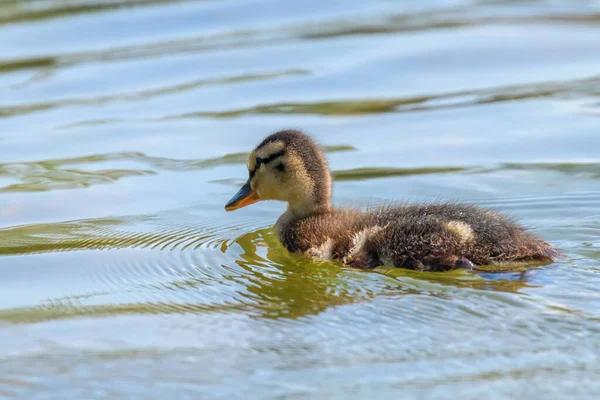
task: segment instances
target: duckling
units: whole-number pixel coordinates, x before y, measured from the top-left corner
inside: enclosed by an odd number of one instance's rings
[[[444,271],[459,268],[475,268],[482,265],[503,265],[517,263],[551,263],[559,254],[554,247],[527,232],[524,227],[492,211],[477,206],[452,203],[385,206],[363,212],[355,209],[333,208],[331,204],[331,178],[327,162],[321,149],[312,138],[300,131],[283,130],[266,137],[250,154],[247,161],[249,176],[247,181],[225,206],[226,211],[236,210],[262,200],[277,200],[287,202],[289,208],[276,220],[275,229],[280,242],[291,252],[301,252],[322,260],[336,259],[353,268],[370,269],[380,266],[400,267],[425,271]]]

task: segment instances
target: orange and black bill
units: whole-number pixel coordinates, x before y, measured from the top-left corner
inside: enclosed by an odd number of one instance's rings
[[[261,199],[256,192],[252,189],[250,185],[250,181],[247,181],[242,187],[229,201],[225,206],[225,211],[231,211],[248,206],[259,201]]]

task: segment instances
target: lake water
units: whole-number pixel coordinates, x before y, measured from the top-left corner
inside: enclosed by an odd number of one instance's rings
[[[600,388],[600,1],[585,0],[271,1],[78,0],[64,1],[2,0],[0,8],[0,398],[188,398],[221,399],[597,398]],[[459,200],[482,205],[513,216],[568,255],[555,264],[508,273],[424,273],[384,267],[370,272],[347,269],[336,263],[316,263],[283,250],[271,227],[285,206],[267,201],[233,213],[224,213],[223,205],[246,179],[245,154],[267,134],[282,128],[303,128],[325,146],[334,175],[334,198],[337,205],[366,205],[392,201]]]

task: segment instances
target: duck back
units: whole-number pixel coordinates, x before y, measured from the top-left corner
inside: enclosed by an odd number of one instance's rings
[[[384,265],[422,270],[443,270],[480,265],[499,265],[508,263],[551,262],[558,254],[552,246],[528,233],[523,227],[511,219],[500,215],[490,210],[470,205],[446,203],[438,204],[398,205],[373,209],[364,213],[357,210],[336,210],[299,219],[295,219],[285,214],[281,217],[276,226],[281,243],[290,251],[303,252],[321,259],[338,259],[356,268],[373,268]]]

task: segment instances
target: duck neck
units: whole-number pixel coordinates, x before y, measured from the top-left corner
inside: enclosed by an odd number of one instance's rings
[[[288,217],[295,220],[305,218],[314,215],[331,212],[331,204],[328,202],[321,202],[323,203],[303,204],[297,204],[289,203],[286,213]]]
[[[332,212],[330,203],[322,204],[318,204],[300,206],[289,203],[286,211],[280,216],[275,225],[276,231],[279,239],[289,250],[291,245],[287,238],[287,233],[292,225],[297,221],[314,216]]]
[[[291,226],[297,221],[313,216],[320,215],[332,212],[329,193],[331,192],[326,190],[326,196],[302,195],[293,197],[291,201],[288,201],[288,209],[280,216],[275,225],[276,231],[279,239],[289,250],[294,251],[296,244],[292,239],[291,243],[288,234]]]
[[[331,212],[331,203],[330,199],[331,195],[331,190],[329,186],[322,185],[320,186],[297,192],[296,195],[291,197],[288,201],[288,208],[285,214],[294,219],[301,219],[313,215]],[[330,182],[322,182],[326,184]]]

